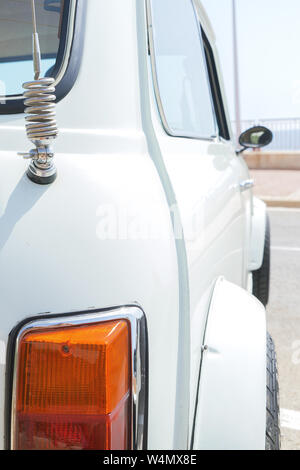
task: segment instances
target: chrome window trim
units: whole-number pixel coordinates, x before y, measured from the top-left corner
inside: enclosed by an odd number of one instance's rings
[[[14,342],[13,377],[11,400],[10,427],[10,449],[15,450],[14,433],[16,418],[16,384],[17,374],[18,352],[21,338],[24,334],[33,329],[56,328],[96,323],[115,320],[125,320],[130,324],[131,346],[131,368],[132,372],[131,395],[131,450],[145,450],[147,446],[148,380],[148,356],[146,316],[141,308],[137,306],[127,306],[109,309],[102,311],[100,310],[86,313],[80,312],[77,314],[67,314],[60,316],[32,319],[22,326],[18,332]]]
[[[166,133],[172,137],[185,138],[193,139],[211,142],[215,142],[218,138],[218,129],[216,117],[212,97],[212,92],[209,78],[207,69],[207,79],[210,92],[211,104],[214,117],[216,131],[216,135],[209,137],[203,137],[198,135],[191,132],[187,132],[183,133],[173,131],[170,127],[166,118],[162,102],[161,95],[159,87],[157,70],[155,56],[155,51],[153,31],[153,25],[151,4],[151,0],[146,0],[146,6],[147,28],[149,51],[151,66],[154,91],[158,108],[159,113],[162,123],[164,129]],[[193,0],[191,0],[195,14],[196,19],[198,19],[199,40],[201,40],[200,20]],[[207,68],[206,59],[204,56],[204,60]]]
[[[63,76],[64,76],[68,66],[68,62],[70,58],[72,47],[74,33],[77,3],[77,0],[72,0],[70,6],[66,36],[66,41],[64,53],[60,67],[58,73],[55,78],[54,86],[56,87],[58,83],[62,80]]]

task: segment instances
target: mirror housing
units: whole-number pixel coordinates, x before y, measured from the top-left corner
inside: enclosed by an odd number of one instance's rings
[[[249,129],[242,133],[239,139],[239,144],[241,145],[242,149],[237,152],[239,154],[249,148],[255,149],[264,147],[268,145],[272,142],[273,138],[273,134],[268,128],[261,126],[256,126]]]

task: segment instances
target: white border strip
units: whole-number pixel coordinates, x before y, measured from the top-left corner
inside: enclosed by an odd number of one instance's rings
[[[281,251],[296,252],[300,252],[300,247],[296,247],[280,246],[272,246],[271,249],[275,251]]]
[[[300,431],[300,412],[298,411],[289,410],[285,409],[281,409],[280,411],[280,415],[281,427],[295,430]]]
[[[267,208],[268,212],[300,212],[300,208],[292,207],[269,207]]]

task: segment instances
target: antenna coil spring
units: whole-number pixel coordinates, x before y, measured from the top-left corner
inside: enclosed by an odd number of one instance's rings
[[[36,17],[35,0],[31,0],[33,35],[33,55],[34,81],[27,82],[23,84],[24,92],[24,102],[26,118],[26,130],[28,138],[36,147],[27,153],[19,153],[23,158],[31,160],[27,173],[28,178],[35,183],[44,185],[53,183],[57,175],[57,171],[53,162],[54,154],[51,145],[52,140],[56,139],[58,133],[58,129],[56,119],[55,103],[56,99],[55,93],[54,78],[50,77],[44,78],[40,78],[41,70],[41,56],[39,38]]]
[[[28,138],[35,144],[40,143],[44,145],[50,140],[55,139],[58,134],[58,129],[56,119],[55,102],[56,98],[55,94],[54,79],[50,77],[46,78],[41,78],[37,80],[24,83],[23,86],[25,90],[24,95],[24,101],[26,117],[26,130]]]

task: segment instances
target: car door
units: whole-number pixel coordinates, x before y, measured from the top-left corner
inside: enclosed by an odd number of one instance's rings
[[[152,122],[165,166],[172,184],[182,222],[188,263],[191,341],[190,425],[192,423],[197,389],[203,337],[211,293],[217,278],[221,276],[238,285],[245,286],[246,233],[246,218],[245,202],[240,191],[240,184],[247,176],[247,168],[236,155],[229,135],[221,92],[218,97],[212,83],[212,75],[218,83],[217,68],[209,71],[201,28],[201,8],[197,0],[148,0],[149,62],[149,71],[152,106]]]

